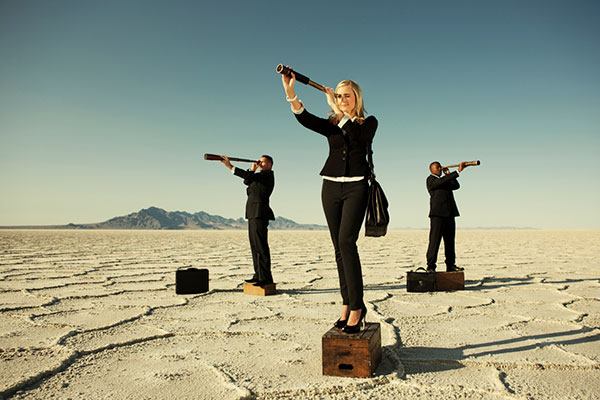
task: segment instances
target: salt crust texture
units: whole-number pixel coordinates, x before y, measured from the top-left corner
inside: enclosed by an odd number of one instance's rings
[[[465,291],[429,293],[406,293],[406,271],[424,265],[427,231],[393,231],[383,238],[361,238],[358,243],[362,262],[369,321],[382,324],[383,359],[372,379],[322,376],[321,337],[338,317],[341,305],[332,247],[327,232],[270,231],[273,271],[279,293],[266,297],[244,295],[240,287],[252,272],[247,233],[238,231],[82,231],[0,230],[0,398],[28,399],[67,398],[104,399],[411,399],[600,399],[600,231],[457,231],[457,261],[465,270]],[[188,266],[210,269],[210,291],[201,295],[175,295],[175,270]]]

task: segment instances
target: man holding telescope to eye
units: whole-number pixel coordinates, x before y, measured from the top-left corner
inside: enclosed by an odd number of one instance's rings
[[[258,286],[262,286],[273,283],[270,254],[268,243],[268,228],[269,220],[275,220],[274,214],[269,205],[269,198],[274,188],[274,174],[272,170],[273,158],[265,154],[258,161],[254,162],[249,170],[243,170],[232,165],[228,157],[223,155],[221,161],[233,174],[242,178],[247,186],[247,198],[245,213],[245,217],[248,221],[249,238],[254,268],[254,274],[252,278],[245,281]],[[259,172],[255,172],[258,168]]]
[[[427,253],[427,272],[435,272],[438,252],[442,238],[444,241],[446,270],[449,272],[465,270],[455,265],[455,217],[459,216],[458,209],[453,196],[453,191],[459,189],[460,185],[457,180],[459,174],[466,166],[466,162],[461,162],[458,166],[458,171],[450,173],[447,167],[442,168],[440,162],[434,161],[429,166],[431,174],[427,178],[426,183],[427,189],[430,195],[430,211],[429,215],[430,221],[429,243]],[[441,177],[442,170],[445,176]]]

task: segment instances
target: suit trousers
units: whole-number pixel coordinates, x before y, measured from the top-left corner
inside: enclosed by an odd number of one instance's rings
[[[322,203],[334,248],[340,285],[340,291],[344,305],[349,305],[351,310],[357,310],[363,308],[363,283],[361,265],[356,244],[366,211],[368,192],[368,183],[365,179],[357,182],[335,182],[324,179],[322,189]]]
[[[268,244],[268,220],[259,218],[248,218],[248,228],[249,238],[253,261],[254,269],[254,279],[258,279],[260,281],[272,281],[270,251]]]
[[[456,231],[455,217],[451,216],[452,217],[430,217],[430,222],[429,243],[426,258],[427,256],[427,268],[435,270],[437,260],[437,256],[442,238],[444,239],[445,257],[445,262],[447,269],[455,265],[455,229]]]

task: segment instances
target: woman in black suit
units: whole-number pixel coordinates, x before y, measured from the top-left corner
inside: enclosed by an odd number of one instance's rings
[[[366,210],[370,169],[367,159],[367,145],[372,142],[378,123],[374,116],[366,117],[360,87],[352,80],[344,80],[337,85],[336,89],[326,88],[327,101],[332,110],[328,118],[321,118],[309,113],[294,92],[295,78],[293,72],[290,76],[282,75],[282,80],[287,99],[298,121],[305,127],[326,137],[329,145],[329,155],[320,173],[323,177],[322,196],[322,203],[334,248],[343,303],[341,317],[333,324],[347,333],[358,333],[367,311],[363,301],[363,284],[360,260],[356,244]]]

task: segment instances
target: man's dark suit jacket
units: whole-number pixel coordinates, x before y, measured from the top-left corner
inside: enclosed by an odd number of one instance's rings
[[[460,215],[453,195],[453,190],[459,189],[460,185],[457,179],[459,175],[456,171],[440,178],[433,175],[429,176],[426,181],[427,189],[430,195],[430,210],[429,217],[455,217]]]
[[[266,170],[256,173],[235,167],[234,174],[244,179],[244,184],[248,185],[247,192],[248,197],[246,205],[245,218],[258,218],[268,220],[274,220],[275,216],[269,205],[269,198],[274,188],[274,174],[272,170]]]

